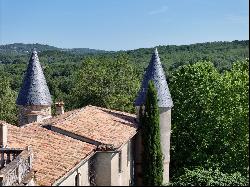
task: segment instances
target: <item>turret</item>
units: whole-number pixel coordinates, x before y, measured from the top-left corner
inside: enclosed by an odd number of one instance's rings
[[[16,103],[18,107],[19,113],[18,118],[18,122],[19,126],[22,126],[29,123],[34,122],[38,122],[51,117],[51,107],[52,101],[50,93],[43,72],[42,67],[41,67],[37,53],[35,50],[33,50],[30,58],[28,66],[26,72]]]
[[[146,70],[141,86],[140,90],[137,97],[135,101],[135,105],[137,109],[137,120],[139,120],[139,112],[140,108],[144,109],[149,80],[150,81],[151,79],[154,83],[156,90],[157,90],[158,104],[160,115],[160,125],[161,145],[163,156],[163,165],[164,169],[163,176],[163,183],[165,184],[169,182],[169,175],[170,153],[170,144],[171,122],[171,109],[173,106],[173,102],[169,90],[164,71],[162,67],[158,53],[157,48],[156,48],[153,54],[150,62]],[[142,185],[142,159],[141,155],[143,150],[141,137],[141,133],[139,132],[136,138],[135,149],[135,173],[136,185]]]

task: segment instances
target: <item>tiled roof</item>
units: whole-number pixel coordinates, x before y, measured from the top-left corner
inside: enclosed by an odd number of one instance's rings
[[[43,71],[38,58],[37,52],[34,50],[31,55],[29,62],[24,79],[23,80],[22,86],[19,93],[18,97],[16,101],[16,104],[25,106],[30,105],[51,105],[52,102],[50,93],[44,76]]]
[[[79,112],[81,109],[77,109],[73,110],[65,112],[62,114],[54,116],[51,118],[44,119],[42,123],[43,123],[43,125],[54,123],[55,123],[62,120],[63,119],[64,119],[75,113]]]
[[[66,131],[74,133],[105,145],[105,144],[112,145],[112,148],[118,148],[125,143],[136,134],[137,129],[136,116],[128,113],[92,106],[87,106],[83,108],[71,111],[65,113],[43,121],[42,123],[34,123],[28,124],[22,127],[18,127],[8,124],[8,147],[15,148],[24,148],[27,146],[31,145],[34,154],[33,169],[38,172],[35,174],[38,185],[51,185],[67,173],[81,161],[96,150],[96,146],[69,137],[47,129],[41,126],[48,124]]]
[[[53,184],[54,182],[62,177],[82,160],[92,153],[96,147],[93,145],[80,141],[71,138],[52,131],[46,129],[40,126],[40,124],[32,123],[34,124],[29,124],[23,127],[18,127],[8,124],[8,147],[15,148],[24,148],[31,144],[34,155],[33,166],[33,170],[37,171],[35,175],[38,185],[44,185],[48,186]]]
[[[142,82],[141,88],[135,101],[135,106],[140,106],[145,104],[147,90],[149,81],[152,80],[154,83],[155,87],[157,91],[158,105],[160,107],[166,107],[170,108],[173,106],[173,102],[171,97],[166,79],[164,71],[162,67],[158,53],[157,48],[156,48],[153,54],[150,62],[148,66]]]
[[[74,112],[71,111],[71,115],[66,116],[68,117],[59,116],[55,119],[51,119],[49,123],[52,126],[75,134],[101,143],[106,144],[113,145],[114,148],[118,148],[125,143],[136,134],[137,129],[136,116],[132,114],[117,111],[89,105],[81,109]]]

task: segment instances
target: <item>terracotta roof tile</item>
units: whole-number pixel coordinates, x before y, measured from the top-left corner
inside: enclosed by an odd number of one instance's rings
[[[58,116],[57,119],[48,120],[51,125],[58,128],[62,129],[93,140],[100,142],[104,144],[109,144],[114,145],[114,148],[118,148],[129,140],[135,134],[137,129],[136,116],[133,114],[117,111],[89,105],[81,109],[79,109],[64,116]]]
[[[83,159],[94,151],[95,147],[96,146],[83,142],[74,139],[57,133],[46,129],[35,123],[20,128],[12,125],[8,124],[8,147],[15,148],[24,148],[29,145],[31,145],[33,150],[34,156],[33,165],[33,169],[37,171],[35,175],[39,185],[51,185],[57,180],[63,176],[69,171],[77,164]]]
[[[36,179],[39,185],[52,185],[54,182],[62,177],[83,159],[94,151],[96,146],[89,144],[43,128],[40,123],[31,123],[22,127],[18,127],[8,124],[8,147],[15,148],[24,148],[29,145],[31,145],[34,153],[33,168],[36,172]],[[43,124],[50,124],[58,128],[69,131],[81,136],[86,137],[104,144],[110,144],[114,146],[114,148],[118,148],[129,140],[136,133],[137,127],[136,119],[135,115],[123,112],[92,106],[88,106],[84,108],[75,110],[44,120]]]

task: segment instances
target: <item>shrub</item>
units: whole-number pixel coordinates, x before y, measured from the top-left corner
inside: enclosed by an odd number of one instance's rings
[[[247,186],[249,185],[248,178],[245,177],[240,174],[240,172],[236,172],[231,174],[226,173],[222,173],[219,169],[212,170],[211,168],[207,170],[201,167],[197,167],[196,169],[190,170],[185,168],[184,170],[185,170],[184,174],[178,177],[174,178],[170,186]]]

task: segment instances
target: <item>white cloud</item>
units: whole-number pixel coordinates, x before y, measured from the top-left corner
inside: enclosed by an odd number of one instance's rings
[[[168,8],[167,6],[162,6],[161,8],[154,10],[151,11],[147,14],[151,15],[160,14],[165,12],[169,9]]]

